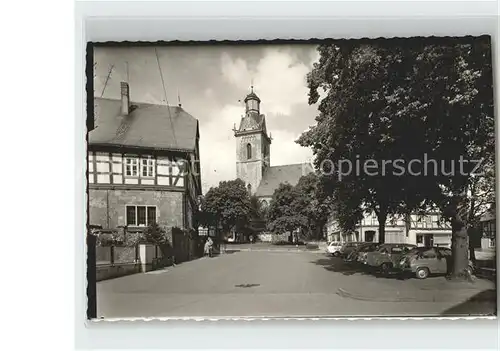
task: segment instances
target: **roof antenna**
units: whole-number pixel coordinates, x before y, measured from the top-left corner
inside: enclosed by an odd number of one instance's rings
[[[101,93],[101,97],[103,97],[103,95],[107,86],[109,80],[113,69],[114,68],[114,64],[112,65],[111,65],[108,71],[108,75],[107,76]]]
[[[177,91],[178,95],[177,93],[178,97],[178,106],[181,107],[182,107],[180,96],[179,89]]]
[[[129,68],[128,61],[124,62],[126,63],[126,69],[127,79],[127,83],[130,84],[129,79]]]
[[[169,117],[173,135],[174,143],[176,146],[178,145],[177,140],[175,134],[175,130],[174,125],[173,123],[170,109],[168,105],[168,99],[166,91],[164,79],[159,59],[157,48],[155,47],[154,49],[157,62],[159,70],[161,81],[165,99],[167,109]]]

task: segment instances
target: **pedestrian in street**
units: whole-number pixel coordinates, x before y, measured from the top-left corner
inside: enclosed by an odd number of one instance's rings
[[[212,257],[212,252],[213,242],[211,238],[209,236],[207,240],[205,243],[204,249],[205,253],[205,255],[209,255],[207,256]]]

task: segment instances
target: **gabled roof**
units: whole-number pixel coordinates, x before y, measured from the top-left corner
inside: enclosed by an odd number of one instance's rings
[[[252,111],[248,112],[248,114],[241,118],[239,129],[235,130],[235,136],[236,136],[248,133],[261,132],[266,136],[269,142],[271,142],[271,137],[267,133],[267,129],[266,124],[265,115],[256,113]]]
[[[480,222],[484,222],[488,221],[495,220],[495,215],[494,211],[488,211],[480,218]]]
[[[261,197],[271,197],[276,189],[278,188],[281,183],[288,183],[293,186],[296,185],[301,177],[310,173],[313,171],[310,164],[306,163],[302,163],[300,164],[296,164],[277,166],[270,167],[265,169],[262,179],[256,191],[256,196]]]
[[[142,103],[132,103],[132,111],[126,116],[121,115],[121,101],[101,98],[95,98],[94,103],[96,128],[89,133],[89,145],[106,145],[140,147],[148,148],[191,151],[195,149],[198,135],[198,120],[178,106],[170,106]]]

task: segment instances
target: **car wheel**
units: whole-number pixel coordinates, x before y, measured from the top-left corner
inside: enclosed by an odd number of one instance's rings
[[[416,271],[416,277],[419,279],[425,279],[429,276],[429,272],[428,268],[422,267],[424,268],[418,268]]]
[[[334,252],[333,255],[335,257],[339,257],[340,255],[341,254],[337,251],[338,252]]]
[[[386,274],[390,271],[391,267],[391,264],[386,262],[387,263],[384,263],[380,266],[382,273]]]

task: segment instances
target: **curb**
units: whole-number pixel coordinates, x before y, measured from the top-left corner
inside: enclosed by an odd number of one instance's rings
[[[252,252],[250,251],[259,252],[306,252],[306,250],[294,249],[241,249],[237,251],[244,252]]]
[[[379,302],[391,303],[400,302],[430,302],[434,303],[441,302],[448,302],[456,300],[456,302],[462,302],[471,298],[478,294],[487,292],[488,290],[479,290],[471,295],[470,291],[473,289],[454,289],[452,294],[442,292],[444,291],[434,290],[434,294],[422,294],[420,290],[415,292],[415,296],[408,297],[402,296],[388,296],[386,295],[381,297],[379,292],[378,296],[364,296],[360,294],[354,294],[344,289],[340,288],[335,293],[341,297],[360,301]],[[493,296],[475,298],[476,302],[494,301],[496,297],[496,292]],[[466,294],[459,294],[464,292],[469,292]],[[427,299],[422,295],[427,295]]]
[[[239,252],[252,252],[250,251],[257,252],[312,252],[316,253],[321,251],[317,250],[297,249],[236,249],[232,250],[227,250],[225,251]]]

